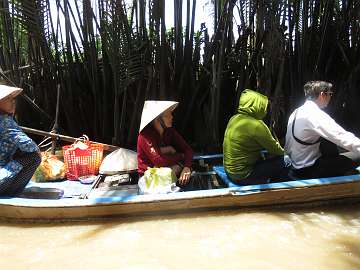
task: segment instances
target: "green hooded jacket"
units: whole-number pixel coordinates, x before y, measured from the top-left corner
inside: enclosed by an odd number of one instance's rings
[[[223,145],[224,163],[225,170],[231,178],[239,179],[248,177],[251,173],[256,162],[261,159],[261,150],[266,149],[269,154],[278,155],[283,155],[284,151],[280,144],[272,135],[269,129],[262,120],[265,116],[267,112],[268,98],[264,95],[252,90],[246,89],[241,94],[239,102],[238,113],[231,118],[228,124],[225,132]]]

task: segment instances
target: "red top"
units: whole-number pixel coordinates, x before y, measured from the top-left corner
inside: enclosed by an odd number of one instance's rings
[[[143,175],[148,167],[170,167],[177,164],[178,162],[182,163],[186,167],[191,167],[193,155],[193,152],[191,148],[174,128],[166,128],[161,138],[160,134],[150,125],[146,126],[138,136],[137,147],[138,171],[139,175]],[[171,146],[175,149],[177,153],[173,154],[161,154],[160,148],[165,146]]]

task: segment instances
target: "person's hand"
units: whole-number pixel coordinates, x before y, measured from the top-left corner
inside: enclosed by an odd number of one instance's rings
[[[181,172],[179,179],[179,183],[182,185],[184,185],[188,183],[190,179],[191,171],[189,167],[184,167]]]
[[[284,158],[284,163],[285,167],[290,167],[292,164],[291,160],[289,156],[285,154],[283,158]]]

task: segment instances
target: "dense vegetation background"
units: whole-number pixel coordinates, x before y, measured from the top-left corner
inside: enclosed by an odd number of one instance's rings
[[[272,98],[272,114],[268,120],[280,137],[284,134],[287,118],[292,109],[303,101],[302,85],[309,80],[326,80],[332,82],[337,90],[330,108],[336,119],[347,128],[360,136],[360,122],[357,112],[360,105],[360,1],[356,0],[236,0],[211,1],[214,33],[208,31],[208,25],[203,24],[197,30],[194,23],[198,8],[196,0],[136,0],[131,1],[115,0],[0,0],[0,78],[24,88],[26,94],[20,102],[18,117],[20,124],[49,131],[54,125],[58,88],[60,94],[59,129],[61,133],[76,137],[84,133],[94,140],[129,147],[135,146],[143,102],[147,99],[169,99],[181,101],[176,113],[176,128],[199,150],[210,151],[221,145],[224,130],[228,120],[236,110],[239,95],[244,88],[255,88]],[[166,25],[166,5],[171,1],[174,5],[174,25]],[[186,15],[181,11],[185,5]]]

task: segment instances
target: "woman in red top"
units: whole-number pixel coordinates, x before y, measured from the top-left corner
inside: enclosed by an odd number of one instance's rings
[[[182,186],[187,184],[190,180],[192,157],[193,159],[193,152],[191,148],[180,135],[172,126],[173,117],[172,112],[178,104],[178,102],[166,101],[145,101],[141,119],[139,134],[137,143],[138,171],[139,175],[142,176],[148,167],[171,167],[179,179],[179,184]]]

